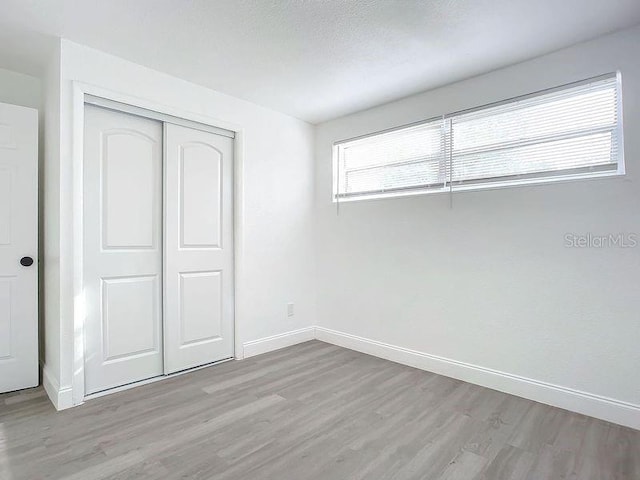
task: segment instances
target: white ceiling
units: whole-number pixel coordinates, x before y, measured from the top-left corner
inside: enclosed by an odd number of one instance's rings
[[[640,23],[640,0],[0,0],[0,66],[35,74],[41,69],[48,38],[60,36],[191,81],[292,115],[313,123],[320,122],[543,54],[606,33]]]

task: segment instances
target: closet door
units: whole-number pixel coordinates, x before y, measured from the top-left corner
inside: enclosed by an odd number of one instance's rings
[[[87,105],[85,109],[84,173],[84,280],[86,300],[85,339],[85,389],[88,394],[163,374],[162,318],[162,123],[144,118]]]
[[[165,331],[165,372],[170,373],[227,358],[233,357],[233,324],[234,320],[233,283],[233,140],[227,137],[171,124],[165,124]]]

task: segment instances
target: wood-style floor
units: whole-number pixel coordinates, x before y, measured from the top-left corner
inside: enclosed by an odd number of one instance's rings
[[[263,480],[412,479],[500,480],[505,479],[577,479],[581,480],[640,479],[640,432],[316,341],[313,341],[239,362],[234,361],[86,402],[80,407],[56,413],[41,389],[0,396],[0,476],[1,480],[182,478]]]

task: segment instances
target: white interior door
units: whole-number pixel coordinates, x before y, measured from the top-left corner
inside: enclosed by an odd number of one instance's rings
[[[233,142],[231,138],[167,123],[165,129],[165,327],[164,332],[165,372],[170,373],[227,358],[233,357],[233,335],[234,315],[233,290]]]
[[[38,275],[37,236],[38,211],[37,207],[38,161],[38,113],[34,109],[0,103],[0,392],[38,386],[38,350],[37,291]]]
[[[85,338],[85,390],[88,394],[163,374],[162,318],[162,122],[87,105],[85,109],[84,173],[84,280],[86,303]]]

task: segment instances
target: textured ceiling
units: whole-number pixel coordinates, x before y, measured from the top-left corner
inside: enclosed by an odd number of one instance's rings
[[[640,23],[640,0],[229,0],[0,0],[0,66],[36,74],[42,67],[47,38],[60,36],[147,66],[292,115],[316,123],[543,54],[612,31]]]

